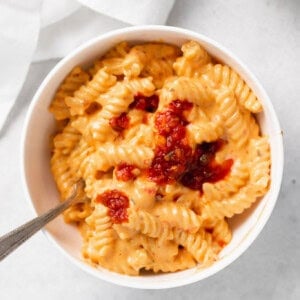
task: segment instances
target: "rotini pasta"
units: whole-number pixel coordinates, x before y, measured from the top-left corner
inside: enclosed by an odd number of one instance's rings
[[[64,128],[62,132],[62,133],[57,134],[53,140],[54,146],[56,152],[60,152],[64,155],[69,155],[77,145],[81,138],[81,135],[72,125],[70,121]]]
[[[94,262],[99,263],[103,258],[109,254],[113,245],[114,239],[114,232],[112,228],[112,224],[110,219],[107,213],[107,208],[101,204],[97,204],[92,214],[86,218],[86,222],[89,227],[83,246],[83,254],[85,257],[90,259]]]
[[[127,226],[130,228],[140,232],[152,238],[159,238],[163,240],[173,240],[173,233],[170,225],[165,222],[161,222],[158,217],[156,217],[146,211],[140,210],[131,209],[129,212],[129,221],[123,226]]]
[[[160,271],[165,272],[174,272],[194,267],[196,263],[192,256],[189,252],[184,249],[180,249],[178,254],[170,261],[163,261],[159,263],[154,263],[147,268],[144,269],[149,270],[153,270],[155,273]]]
[[[212,68],[212,64],[210,64],[211,58],[204,48],[200,46],[196,41],[190,41],[183,45],[182,48],[183,55],[177,59],[173,66],[177,76],[181,76],[196,77],[200,76],[202,72],[207,72],[207,70]]]
[[[250,181],[255,187],[258,193],[261,195],[265,194],[268,188],[270,177],[269,172],[270,174],[270,151],[268,141],[266,137],[260,137],[255,139],[251,139],[250,144],[250,156],[255,158],[250,164]]]
[[[225,220],[227,219],[221,219],[223,220],[218,220],[213,227],[212,232],[213,243],[214,243],[216,248],[220,250],[224,247],[224,243],[226,245],[231,241],[232,235],[232,234],[227,221]],[[218,252],[218,250],[215,250],[215,252]]]
[[[204,142],[212,142],[218,139],[222,136],[224,129],[222,125],[222,118],[218,115],[216,115],[213,119],[212,121],[205,122],[201,121],[195,122],[187,126],[188,133],[195,144],[200,144]]]
[[[242,213],[246,209],[250,207],[256,200],[259,195],[253,187],[249,185],[244,187],[236,194],[231,197],[226,198],[228,199],[223,199],[219,201],[213,201],[209,202],[203,206],[201,213],[204,219],[221,219],[225,217],[230,218],[234,215]]]
[[[77,224],[83,238],[82,255],[85,260],[96,267],[100,266],[115,272],[136,276],[144,270],[155,272],[174,272],[194,267],[198,263],[202,268],[214,263],[222,249],[231,241],[232,232],[227,219],[244,211],[268,191],[270,179],[270,149],[267,136],[262,136],[254,114],[262,110],[261,103],[240,76],[228,66],[217,63],[203,47],[193,40],[184,44],[181,49],[175,46],[161,43],[149,43],[134,45],[122,42],[102,56],[86,72],[79,67],[74,68],[58,89],[49,108],[58,123],[58,129],[52,141],[51,169],[62,200],[68,197],[75,182],[81,178],[85,183],[84,194],[88,201],[71,206],[64,214],[65,222]]]
[[[87,203],[78,203],[68,208],[64,213],[64,221],[68,223],[85,221],[86,218],[89,217],[92,212],[92,210],[91,206]]]
[[[53,155],[51,159],[51,170],[55,179],[58,189],[61,195],[62,199],[66,199],[71,193],[72,189],[72,187],[74,184],[79,178],[77,174],[72,172],[72,171],[69,166],[68,160],[68,156],[61,153],[63,152],[61,152],[56,151]]]
[[[112,86],[116,83],[116,77],[111,75],[106,72],[105,68],[98,71],[93,77],[90,81],[83,85],[74,93],[73,97],[67,97],[65,100],[66,105],[70,108],[70,112],[71,116],[84,114],[86,109],[93,103],[100,93],[102,93],[106,91]]]
[[[179,244],[185,247],[189,253],[193,256],[198,263],[206,264],[210,264],[215,258],[215,254],[212,247],[211,246],[212,240],[210,235],[204,231],[196,234],[189,233],[185,231],[182,231],[177,229],[174,234],[175,236],[175,241]]]
[[[248,86],[238,74],[227,65],[216,64],[213,68],[208,69],[209,76],[208,74],[209,79],[220,85],[224,85],[230,88],[233,92],[241,105],[245,107],[248,110],[254,113],[260,112],[262,110],[262,106],[260,102]]]
[[[179,228],[186,231],[193,232],[197,232],[201,225],[202,219],[196,214],[191,210],[181,205],[169,202],[162,204],[157,204],[154,210],[154,214],[163,222],[170,224],[170,226]]]
[[[238,148],[244,147],[247,142],[248,142],[249,138],[249,129],[246,122],[241,113],[239,107],[235,98],[231,90],[227,88],[222,88],[216,92],[217,94],[216,98],[216,102],[219,106],[220,112],[224,120],[224,125],[228,134],[228,138],[234,142]]]
[[[136,79],[125,81],[122,83],[119,82],[114,86],[106,93],[100,95],[95,101],[103,107],[100,111],[90,118],[86,117],[84,118],[89,120],[83,133],[85,135],[90,139],[100,140],[98,142],[103,142],[109,139],[109,137],[113,138],[118,128],[112,127],[110,121],[117,117],[121,114],[127,111],[129,106],[134,100],[134,95],[140,93],[146,96],[148,96],[152,94],[155,88],[152,82],[151,78],[144,78],[140,79]]]
[[[183,100],[187,99],[192,102],[201,107],[209,105],[214,100],[210,92],[200,79],[196,78],[185,77],[181,77],[176,77],[170,78],[164,86],[161,91],[161,105],[165,105],[176,99]]]
[[[100,148],[99,148],[91,158],[94,162],[94,164],[98,170],[102,171],[106,171],[110,168],[123,162],[126,162],[130,164],[135,165],[141,168],[145,168],[151,161],[153,154],[153,149],[143,146],[138,147],[134,148],[132,146],[120,145],[114,147],[110,144],[107,143]]]
[[[220,200],[226,198],[232,194],[238,192],[239,188],[245,185],[248,178],[249,174],[248,166],[240,161],[236,160],[228,177],[213,184],[211,183],[203,183],[203,194],[202,201],[205,203],[211,201],[215,201]]]
[[[65,79],[57,91],[51,104],[49,108],[50,112],[55,116],[56,120],[62,120],[70,118],[70,112],[67,105],[66,105],[65,101],[68,96],[72,96],[76,90],[77,90],[89,79],[89,75],[85,72],[79,67],[75,67]]]

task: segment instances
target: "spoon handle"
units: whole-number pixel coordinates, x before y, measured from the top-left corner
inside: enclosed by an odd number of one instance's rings
[[[0,238],[0,261],[3,259],[17,248],[49,222],[52,220],[69,207],[73,203],[74,195],[65,201],[40,216],[39,216],[17,228],[6,234]]]

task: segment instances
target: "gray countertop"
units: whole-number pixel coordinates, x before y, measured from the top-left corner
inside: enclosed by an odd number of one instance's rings
[[[168,20],[168,25],[184,27],[204,34],[218,41],[240,57],[259,79],[269,94],[279,118],[284,133],[285,151],[285,167],[282,188],[277,204],[269,221],[260,235],[246,252],[234,263],[214,276],[200,282],[185,287],[159,291],[139,290],[120,287],[98,280],[83,272],[69,262],[40,232],[19,249],[0,264],[0,299],[97,299],[220,299],[300,299],[300,154],[300,79],[299,73],[300,67],[300,0],[242,0],[183,1],[178,0]],[[23,195],[20,172],[20,139],[26,112],[31,99],[39,84],[58,60],[52,60],[32,64],[22,91],[0,138],[0,174],[1,178],[0,193],[0,235],[31,218],[33,214]]]

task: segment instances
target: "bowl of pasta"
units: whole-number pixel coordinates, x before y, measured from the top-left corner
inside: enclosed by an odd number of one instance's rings
[[[241,255],[258,236],[273,210],[280,188],[283,166],[283,145],[280,127],[270,99],[256,78],[236,56],[214,41],[200,34],[179,28],[160,26],[144,26],[127,28],[111,32],[96,38],[79,47],[57,64],[42,83],[35,95],[29,109],[24,130],[22,148],[22,175],[27,196],[36,214],[40,214],[69,196],[75,183],[81,178],[85,183],[84,192],[89,201],[73,205],[44,229],[45,235],[74,263],[87,272],[99,278],[119,285],[137,288],[159,289],[180,286],[201,280],[223,269]]]

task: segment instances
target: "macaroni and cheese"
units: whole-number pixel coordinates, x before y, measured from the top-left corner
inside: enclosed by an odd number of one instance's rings
[[[86,70],[78,66],[73,69],[59,87],[49,108],[57,121],[57,131],[53,139],[53,151],[51,161],[51,169],[62,199],[66,199],[72,190],[74,183],[80,179],[85,181],[85,193],[90,201],[73,205],[64,214],[66,222],[77,224],[83,238],[82,257],[91,264],[124,274],[137,275],[143,270],[157,272],[173,272],[190,268],[198,264],[206,266],[214,262],[223,248],[230,242],[232,233],[227,219],[241,213],[267,192],[270,179],[270,149],[267,137],[261,134],[255,115],[262,110],[262,105],[253,92],[238,74],[228,66],[217,62],[196,41],[190,41],[179,47],[162,43],[149,43],[133,45],[123,42],[117,45]]]

